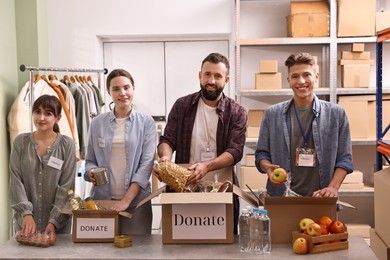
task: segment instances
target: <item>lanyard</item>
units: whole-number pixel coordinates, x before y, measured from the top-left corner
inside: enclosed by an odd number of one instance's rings
[[[312,128],[312,123],[314,120],[314,116],[313,114],[313,118],[309,128],[306,134],[306,136],[303,129],[303,128],[299,119],[295,104],[293,104],[295,114],[297,119],[301,134],[304,140],[305,149],[307,146],[308,140],[310,136]]]

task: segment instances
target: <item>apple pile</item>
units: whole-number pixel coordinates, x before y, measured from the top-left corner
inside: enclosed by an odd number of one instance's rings
[[[301,232],[307,235],[312,236],[316,236],[332,234],[341,233],[345,232],[345,225],[341,221],[337,220],[333,220],[327,216],[322,216],[317,223],[312,218],[304,218],[299,221],[299,225]],[[294,253],[299,254],[304,254],[308,253],[309,247],[305,238],[302,237],[297,239],[293,243],[293,249]]]
[[[279,167],[280,168],[276,168],[272,173],[271,177],[273,181],[280,184],[284,183],[287,179],[287,173],[284,169]]]

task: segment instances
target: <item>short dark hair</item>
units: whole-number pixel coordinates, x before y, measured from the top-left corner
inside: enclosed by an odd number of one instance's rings
[[[114,69],[114,70],[110,72],[111,73],[107,76],[106,83],[106,87],[108,92],[109,92],[110,84],[112,79],[116,77],[122,76],[127,77],[130,81],[133,87],[135,87],[134,82],[134,80],[131,74],[127,71],[123,69]]]
[[[308,53],[296,53],[292,54],[287,58],[285,62],[285,67],[286,65],[289,70],[292,66],[297,65],[306,64],[311,66],[315,65],[315,61],[313,56]]]
[[[225,64],[225,65],[227,69],[227,74],[225,75],[229,75],[230,66],[229,63],[228,59],[223,55],[219,53],[210,53],[202,62],[201,67],[202,69],[205,62],[209,62],[215,64],[221,63]]]
[[[33,104],[32,109],[33,114],[34,112],[35,111],[41,107],[46,110],[49,111],[54,114],[55,117],[59,116],[62,112],[62,106],[60,101],[56,96],[50,95],[42,95],[38,98],[37,98]],[[53,127],[53,131],[57,133],[61,132],[59,126],[56,122]]]

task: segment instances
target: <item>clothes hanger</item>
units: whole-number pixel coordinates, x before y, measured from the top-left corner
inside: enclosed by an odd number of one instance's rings
[[[94,84],[94,83],[91,76],[89,74],[87,77],[87,81],[91,82],[91,84],[96,86],[96,84]]]
[[[57,76],[52,74],[51,73],[48,77],[50,81],[57,80],[58,80]]]
[[[44,74],[40,77],[43,77],[41,78],[47,82],[45,83],[48,83],[49,85],[50,81],[51,80],[49,80],[47,75],[45,74]]]
[[[43,78],[38,74],[34,74],[33,81],[35,83],[36,83]]]

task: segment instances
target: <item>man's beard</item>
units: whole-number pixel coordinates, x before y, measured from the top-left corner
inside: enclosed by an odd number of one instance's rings
[[[203,86],[201,84],[201,89],[202,95],[203,97],[210,101],[215,101],[220,95],[223,90],[223,88],[221,89],[216,88],[214,92],[208,92],[207,89],[207,85]]]

